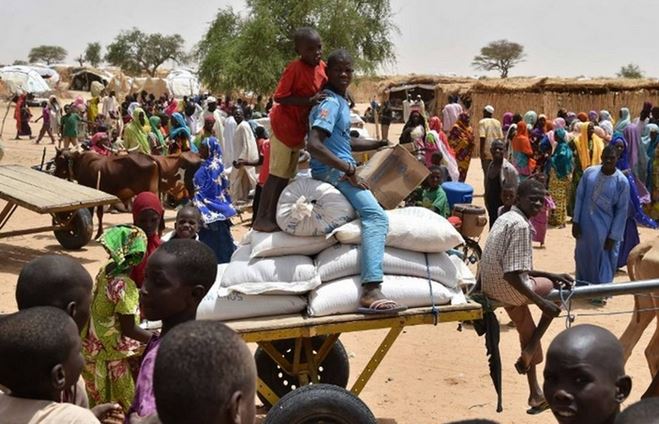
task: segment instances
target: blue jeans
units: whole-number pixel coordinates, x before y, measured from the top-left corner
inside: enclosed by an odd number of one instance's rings
[[[383,282],[383,262],[385,242],[388,229],[388,218],[371,191],[353,186],[350,182],[342,180],[343,173],[333,168],[325,173],[319,174],[313,174],[313,178],[329,183],[336,187],[347,199],[357,212],[361,220],[362,231],[361,262],[361,278],[362,284]]]

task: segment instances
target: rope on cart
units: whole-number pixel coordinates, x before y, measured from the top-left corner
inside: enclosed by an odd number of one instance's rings
[[[572,290],[568,290],[564,289],[562,285],[559,288],[559,294],[561,301],[562,305],[566,311],[566,329],[570,328],[576,317],[571,311],[572,307],[572,296],[574,292]],[[565,295],[565,291],[567,294]]]
[[[428,257],[428,253],[424,253],[426,267],[427,273],[431,303],[432,309],[431,307],[431,312],[433,316],[433,325],[437,326],[439,319],[439,311],[436,306],[433,292],[431,276]]]

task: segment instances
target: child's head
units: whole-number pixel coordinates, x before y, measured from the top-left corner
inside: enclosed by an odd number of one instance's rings
[[[41,103],[41,107],[43,108],[47,107],[48,103],[47,101],[42,101]]]
[[[199,230],[201,222],[201,215],[198,209],[193,205],[189,204],[184,206],[177,212],[175,226],[176,238],[181,239],[194,239]]]
[[[441,166],[443,161],[443,155],[441,151],[435,151],[437,152],[433,152],[431,156],[431,164],[434,166]]]
[[[322,44],[320,36],[315,29],[308,27],[303,27],[295,31],[294,38],[295,51],[299,54],[302,61],[311,66],[315,66],[320,63],[322,52]]]
[[[334,51],[328,56],[326,74],[327,72],[328,82],[335,90],[340,90],[341,94],[346,92],[347,88],[351,82],[353,73],[353,61],[352,57],[346,49],[339,49]]]
[[[255,409],[256,369],[254,360],[247,346],[235,332],[222,323],[215,321],[191,321],[177,326],[164,336],[158,350],[154,369],[153,386],[158,415],[163,424],[208,422],[222,424],[253,424],[255,420]]]
[[[541,211],[544,206],[546,191],[543,183],[532,178],[524,180],[517,188],[516,205],[529,219],[535,216]]]
[[[132,209],[134,225],[142,229],[149,238],[161,233],[164,227],[164,220],[163,218],[164,210],[157,195],[151,192],[140,192],[135,198],[133,202],[133,209]]]
[[[631,405],[625,409],[616,417],[615,424],[654,424],[659,422],[659,398],[651,397],[642,400]]]
[[[592,325],[578,325],[562,332],[551,343],[547,352],[547,360],[544,372],[544,393],[554,415],[560,423],[589,423],[593,424],[610,423],[619,411],[620,405],[627,397],[631,390],[631,378],[624,373],[624,354],[622,346],[616,337],[608,330]]]
[[[75,322],[62,309],[46,306],[25,309],[0,319],[0,384],[9,389],[14,396],[36,399],[59,401],[62,390],[75,384],[80,376],[84,362],[81,352],[81,342]]]
[[[266,139],[268,138],[266,130],[263,126],[257,126],[255,130],[255,134],[257,139]]]
[[[429,188],[434,189],[435,189],[440,186],[443,182],[443,172],[441,167],[437,166],[432,166],[430,169],[431,174],[428,178],[428,184]]]
[[[515,204],[517,187],[513,186],[503,186],[501,193],[501,201],[504,206],[508,208],[512,207]]]
[[[158,248],[149,258],[147,263],[144,282],[140,290],[140,300],[145,318],[151,320],[162,320],[166,322],[170,319],[194,319],[198,305],[215,281],[217,270],[217,263],[215,255],[211,249],[203,243],[193,240],[185,240],[173,239]]]
[[[19,275],[16,290],[16,301],[19,310],[40,306],[51,306],[64,310],[74,320],[80,332],[89,319],[93,283],[90,274],[75,260],[69,257],[56,255],[45,255],[31,261],[24,266]]]

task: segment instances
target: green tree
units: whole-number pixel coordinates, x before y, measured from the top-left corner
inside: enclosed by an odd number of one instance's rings
[[[525,55],[523,45],[509,41],[504,39],[491,42],[480,50],[480,55],[475,56],[472,63],[473,67],[480,70],[489,71],[498,70],[501,78],[507,78],[510,69],[524,60]]]
[[[105,59],[108,63],[119,67],[124,71],[131,74],[138,74],[143,71],[147,72],[150,76],[155,76],[158,67],[169,60],[179,63],[186,60],[184,49],[184,40],[179,34],[169,35],[163,35],[159,33],[149,34],[144,33],[134,27],[131,31],[122,31],[107,48]]]
[[[11,64],[14,65],[28,65],[28,62],[24,60],[16,60]]]
[[[644,74],[638,65],[631,63],[621,67],[620,71],[616,75],[620,78],[640,79],[644,77]]]
[[[92,65],[92,66],[97,67],[101,62],[101,46],[99,42],[88,43],[84,55],[84,59]]]
[[[42,46],[35,47],[31,49],[28,55],[29,62],[32,63],[42,61],[49,65],[52,63],[57,62],[63,61],[66,57],[68,53],[67,50],[59,46],[41,45]]]
[[[392,21],[392,11],[388,0],[337,0],[330,2],[318,0],[247,0],[247,12],[242,18],[231,8],[221,9],[197,47],[196,54],[199,64],[199,74],[205,84],[214,91],[242,89],[263,93],[273,90],[286,64],[297,56],[291,36],[298,27],[314,26],[322,36],[324,55],[337,48],[346,48],[353,54],[356,69],[364,73],[373,73],[381,64],[392,63],[395,57],[391,34],[398,31]]]

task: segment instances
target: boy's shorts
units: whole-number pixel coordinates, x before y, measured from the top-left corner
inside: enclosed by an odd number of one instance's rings
[[[296,175],[298,162],[300,155],[301,146],[298,148],[291,148],[276,138],[276,137],[272,132],[270,139],[270,152],[269,175],[273,175],[280,178],[287,179],[291,179]]]

